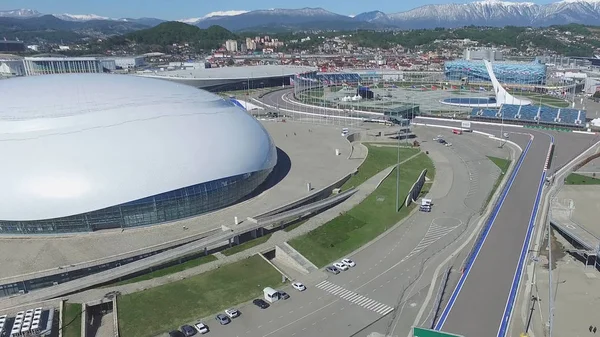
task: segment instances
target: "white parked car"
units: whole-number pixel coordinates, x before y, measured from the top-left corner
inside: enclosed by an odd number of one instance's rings
[[[226,309],[225,312],[226,315],[231,318],[235,318],[239,316],[239,314],[240,314],[238,310],[234,308],[228,308],[230,309]]]
[[[346,259],[342,259],[341,262],[342,263],[347,266],[350,267],[355,267],[356,265],[356,263],[348,258],[344,258]]]
[[[299,291],[303,291],[307,289],[306,288],[301,282],[295,282],[293,283],[292,284],[293,288],[294,288]]]
[[[333,266],[340,270],[344,271],[348,270],[348,266],[341,262],[336,262],[338,263],[334,263]]]
[[[205,324],[201,322],[199,322],[195,324],[195,328],[197,329],[200,334],[205,334],[209,332],[208,326]]]

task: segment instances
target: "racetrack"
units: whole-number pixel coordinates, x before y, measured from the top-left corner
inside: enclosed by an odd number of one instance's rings
[[[529,239],[533,229],[533,218],[536,214],[543,169],[547,156],[549,145],[552,139],[557,143],[551,171],[561,167],[579,154],[593,141],[593,137],[579,134],[548,132],[538,132],[534,130],[512,127],[504,127],[504,131],[510,134],[510,138],[526,149],[524,134],[532,135],[531,144],[495,217],[484,242],[470,269],[466,270],[458,286],[455,290],[436,327],[441,330],[466,336],[504,336],[509,322],[521,274],[515,275],[517,267],[526,258],[528,246],[524,248],[525,238]],[[500,131],[498,126],[482,125],[474,125],[474,129],[498,135]],[[430,123],[457,127],[457,122],[437,121],[418,119]]]

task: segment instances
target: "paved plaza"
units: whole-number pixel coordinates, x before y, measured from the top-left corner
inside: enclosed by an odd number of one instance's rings
[[[75,268],[81,263],[103,259],[115,260],[115,256],[125,254],[221,228],[221,225],[234,226],[234,217],[244,220],[307,196],[333,183],[345,175],[355,170],[361,163],[360,159],[348,158],[352,150],[351,146],[340,134],[341,128],[286,122],[264,121],[263,124],[272,136],[276,145],[289,157],[288,172],[278,184],[254,198],[228,208],[201,216],[171,223],[122,231],[105,231],[72,235],[23,237],[19,236],[7,236],[0,238],[0,263],[3,267],[0,271],[0,285],[18,276],[44,271],[52,272],[60,267]],[[312,184],[312,192],[307,191],[307,183]],[[340,149],[340,156],[335,155],[335,149]]]

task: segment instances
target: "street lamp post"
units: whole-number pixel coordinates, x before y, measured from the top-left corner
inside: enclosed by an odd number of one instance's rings
[[[398,212],[400,207],[399,206],[399,181],[400,177],[399,173],[400,157],[400,133],[402,126],[400,122],[397,138],[397,155],[396,176],[396,208],[396,212]],[[397,112],[397,119],[399,120],[398,116],[399,112],[398,110]]]

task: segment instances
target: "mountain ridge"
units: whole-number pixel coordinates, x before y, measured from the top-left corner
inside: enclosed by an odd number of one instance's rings
[[[535,27],[574,23],[590,25],[600,25],[600,0],[564,0],[547,4],[537,4],[529,2],[512,2],[500,0],[481,0],[468,3],[454,3],[434,5],[424,5],[403,12],[387,13],[375,10],[361,13],[354,16],[343,15],[321,8],[306,8],[291,9],[279,8],[248,11],[243,10],[214,12],[193,18],[177,20],[203,28],[218,25],[232,31],[248,30],[254,27],[293,27],[293,29],[323,29],[328,30],[347,29],[398,29],[456,28],[469,25],[498,27],[505,26],[531,26]],[[168,20],[156,18],[113,18],[92,14],[65,14],[51,14],[62,21],[80,22],[99,21],[113,21],[134,23],[151,27]],[[5,18],[32,19],[48,16],[33,9],[0,10],[0,19]]]

